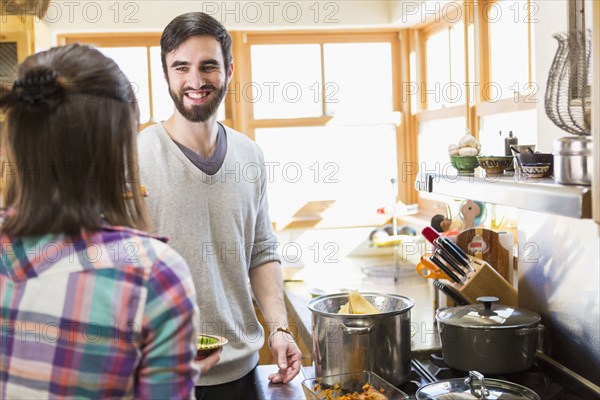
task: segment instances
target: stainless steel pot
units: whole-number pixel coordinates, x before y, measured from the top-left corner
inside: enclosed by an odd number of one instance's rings
[[[484,305],[468,305],[437,310],[436,317],[442,345],[442,352],[444,360],[449,366],[464,371],[476,370],[486,374],[500,374],[516,372],[530,368],[534,362],[539,333],[545,328],[539,323],[541,319],[538,314],[527,310],[500,305],[491,305],[499,299],[495,297],[481,297],[477,299]]]
[[[399,295],[371,293],[361,293],[368,301],[383,312],[379,314],[351,315],[345,314],[337,314],[341,306],[348,302],[347,292],[317,297],[311,300],[308,306],[312,313],[313,356],[315,367],[315,376],[319,377],[361,371],[371,371],[396,386],[409,380],[411,356],[411,317],[410,310],[415,305],[412,299]]]
[[[585,136],[580,136],[576,137],[562,137],[555,139],[553,148],[554,162],[554,172],[555,182],[563,184],[586,185],[591,185],[593,167],[592,152],[592,138]]]
[[[467,400],[484,399],[491,400],[495,399],[518,400],[540,400],[540,397],[533,391],[523,386],[506,381],[495,379],[487,379],[480,373],[476,371],[470,371],[468,377],[464,379],[454,379],[444,380],[432,383],[419,388],[416,394],[417,400],[447,400],[454,399]]]

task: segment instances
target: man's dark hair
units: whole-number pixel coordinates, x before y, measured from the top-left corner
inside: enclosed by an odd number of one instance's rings
[[[161,60],[164,73],[167,77],[166,55],[178,49],[184,41],[191,37],[203,35],[214,37],[221,45],[224,61],[224,67],[227,72],[232,58],[231,51],[232,41],[230,35],[222,24],[211,16],[201,12],[190,12],[179,16],[172,20],[163,31],[160,42],[161,48]]]

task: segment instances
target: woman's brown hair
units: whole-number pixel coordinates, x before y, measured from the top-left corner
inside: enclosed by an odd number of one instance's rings
[[[7,161],[4,174],[7,179],[5,203],[11,210],[2,227],[7,234],[16,237],[40,235],[50,233],[76,234],[83,230],[96,231],[102,224],[119,225],[145,230],[149,228],[149,221],[142,194],[137,168],[136,132],[138,128],[139,112],[131,84],[115,62],[92,47],[75,44],[69,46],[57,47],[30,56],[20,65],[12,88],[5,88],[0,98],[0,105],[6,112],[4,139]]]

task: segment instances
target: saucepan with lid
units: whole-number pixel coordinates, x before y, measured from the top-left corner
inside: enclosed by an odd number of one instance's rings
[[[511,382],[495,379],[487,379],[480,373],[476,371],[470,371],[467,378],[460,378],[444,380],[432,383],[419,388],[416,394],[417,400],[452,400],[450,399],[471,400],[483,399],[490,400],[540,400],[540,397],[533,391],[523,386]]]
[[[442,352],[444,360],[450,367],[464,371],[476,370],[482,373],[491,375],[510,373],[526,370],[533,365],[537,348],[538,337],[545,328],[540,324],[541,318],[537,313],[520,308],[493,304],[499,299],[495,297],[480,297],[476,300],[484,304],[468,305],[437,310],[436,317],[442,345]]]

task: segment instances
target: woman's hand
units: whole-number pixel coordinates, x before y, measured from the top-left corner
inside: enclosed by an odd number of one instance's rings
[[[219,348],[211,352],[206,355],[201,355],[196,357],[194,361],[199,368],[200,372],[200,376],[205,373],[209,371],[220,359],[220,355],[223,349]]]

